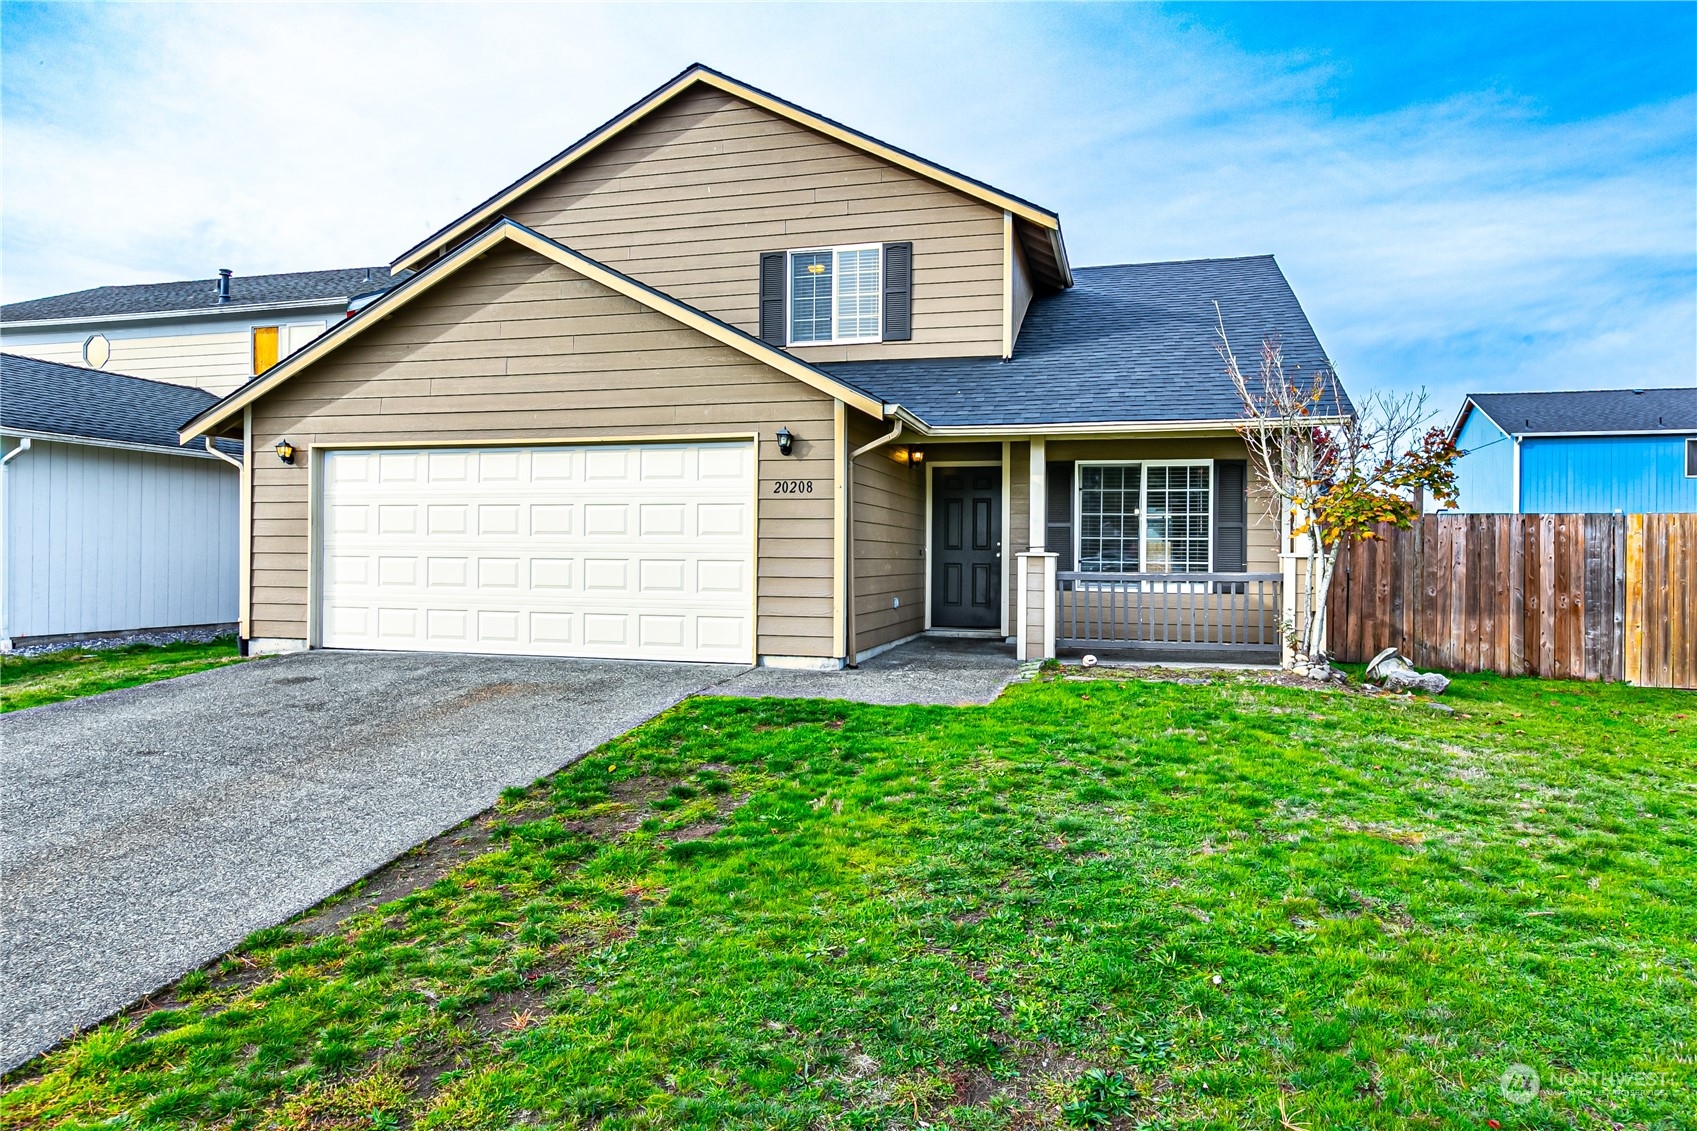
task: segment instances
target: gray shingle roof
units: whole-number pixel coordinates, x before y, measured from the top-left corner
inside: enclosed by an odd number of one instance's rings
[[[178,449],[177,428],[219,398],[204,390],[7,354],[0,354],[0,426],[10,429]],[[220,449],[240,455],[239,443],[219,441]]]
[[[1656,431],[1697,432],[1697,386],[1679,388],[1669,388],[1472,394],[1469,399],[1508,434],[1643,432]]]
[[[1302,380],[1327,364],[1327,357],[1294,293],[1271,255],[1254,257],[1074,268],[1075,287],[1036,299],[1029,309],[1012,358],[958,358],[830,363],[820,367],[908,410],[932,427],[957,426],[1225,420],[1241,418],[1242,407],[1216,351],[1216,301],[1241,364],[1253,373],[1263,338],[1276,335],[1282,344],[1287,374]]]
[[[246,306],[347,298],[391,287],[400,277],[392,280],[387,266],[231,277],[231,302],[221,304],[217,300],[218,279],[209,279],[123,286],[107,286],[0,306],[0,321],[15,322],[219,309],[230,310]]]

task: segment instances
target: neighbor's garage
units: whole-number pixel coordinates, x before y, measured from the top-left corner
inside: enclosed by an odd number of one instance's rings
[[[319,627],[323,647],[571,656],[628,659],[754,661],[754,450],[748,442],[326,451],[321,455]]]

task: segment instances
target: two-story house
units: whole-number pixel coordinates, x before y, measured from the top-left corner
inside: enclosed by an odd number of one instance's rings
[[[1237,437],[1242,410],[1216,353],[1216,307],[1240,349],[1277,334],[1289,365],[1310,372],[1327,359],[1272,257],[1073,268],[1056,213],[697,65],[401,255],[391,266],[407,280],[184,427],[183,434],[244,440],[241,626],[251,649],[370,648],[840,666],[929,630],[1014,639],[1028,659],[1068,647],[1277,652],[1280,546]]]
[[[223,396],[317,337],[394,282],[387,266],[243,276],[224,269],[213,279],[101,287],[0,306],[0,351],[41,360],[198,388]]]

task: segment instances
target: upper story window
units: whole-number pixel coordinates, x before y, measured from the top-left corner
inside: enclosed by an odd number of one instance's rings
[[[1212,559],[1212,464],[1207,461],[1161,463],[1079,463],[1078,468],[1078,540],[1076,558],[1080,572],[1145,572],[1208,573]]]
[[[764,341],[777,347],[912,341],[913,243],[903,241],[764,252],[759,255],[758,296],[758,335]]]
[[[877,341],[882,339],[883,250],[881,244],[792,251],[788,253],[789,319],[789,345]]]

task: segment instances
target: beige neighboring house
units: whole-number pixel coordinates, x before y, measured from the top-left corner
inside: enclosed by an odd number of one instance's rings
[[[198,388],[222,397],[306,344],[394,283],[387,266],[246,276],[224,270],[214,279],[103,287],[0,306],[0,349],[19,356]]]
[[[1272,257],[1073,268],[1056,213],[698,65],[402,254],[390,267],[406,280],[184,426],[181,437],[243,440],[240,629],[251,651],[348,648],[843,666],[927,631],[1014,640],[1025,659],[1072,651],[1276,659],[1285,566],[1236,431],[1240,410],[1214,349],[1216,305],[1243,350],[1276,333],[1294,369],[1324,366],[1325,353]]]

